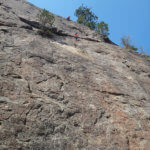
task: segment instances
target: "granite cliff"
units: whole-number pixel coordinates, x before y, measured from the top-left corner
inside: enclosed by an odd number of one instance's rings
[[[55,15],[54,34],[53,38],[49,38],[43,37],[37,34],[39,24],[36,17],[40,9],[24,0],[0,0],[0,150],[106,150],[149,150],[150,146],[150,63],[144,58],[135,53],[130,52],[116,45],[108,39],[104,38],[100,35],[84,26],[78,24]],[[73,36],[76,31],[79,35],[79,41],[75,41]]]

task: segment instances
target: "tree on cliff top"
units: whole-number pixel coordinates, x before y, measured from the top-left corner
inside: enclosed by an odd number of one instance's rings
[[[109,35],[109,31],[108,24],[103,21],[97,24],[97,28],[96,31],[101,34],[108,36]]]
[[[79,23],[89,27],[91,29],[96,29],[96,25],[98,18],[91,10],[91,9],[87,7],[82,5],[83,6],[80,6],[77,10],[76,8],[75,15],[78,19],[77,20],[78,24]]]
[[[109,35],[108,30],[109,32],[108,24],[107,24],[103,21],[99,23],[97,23],[98,18],[91,10],[91,9],[85,6],[81,5],[77,10],[76,8],[75,15],[78,18],[77,21],[79,23],[89,27],[91,29],[96,31],[101,34],[108,36]]]

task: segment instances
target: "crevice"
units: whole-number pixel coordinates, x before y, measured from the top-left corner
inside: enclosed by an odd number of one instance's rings
[[[10,32],[6,29],[0,29],[0,31],[3,31],[4,33],[5,34]]]
[[[68,109],[65,113],[65,115],[67,119],[74,116],[75,114],[80,113],[82,112],[78,109]]]
[[[73,27],[69,27],[71,28],[79,31],[79,32],[83,33],[84,32],[80,29],[74,26]]]
[[[1,5],[3,4],[4,3],[0,3],[0,5],[4,6],[2,7],[7,11],[12,9],[12,8],[8,6],[4,5]]]
[[[43,82],[45,82],[50,78],[46,79],[36,82],[36,84],[39,84]]]
[[[60,90],[62,90],[64,86],[64,83],[62,81],[60,84]]]
[[[30,26],[20,26],[20,28],[29,29],[27,30],[32,30],[34,29]]]
[[[131,68],[131,71],[139,75],[140,73],[141,75],[141,71],[139,71],[133,68]]]
[[[17,27],[17,24],[10,22],[5,22],[0,20],[0,26],[4,26],[13,27]]]
[[[111,53],[100,50],[96,50],[95,52],[99,54],[102,54],[107,55]]]
[[[38,58],[43,59],[48,62],[54,64],[55,64],[55,62],[53,58],[51,57],[50,57],[43,55],[44,56],[36,54],[31,54],[30,52],[29,57],[30,58],[34,58],[34,57]]]
[[[101,93],[108,94],[116,96],[127,96],[125,94],[121,93],[111,92],[105,91],[101,91]]]
[[[123,93],[121,93],[113,92],[105,91],[95,90],[104,94],[107,94],[117,96],[129,96]]]
[[[26,117],[25,119],[24,117],[23,124],[26,125],[27,121]]]
[[[72,35],[66,34],[68,33],[63,33],[63,31],[62,30],[58,30],[54,28],[52,29],[53,33],[57,34],[55,35],[64,36],[73,37],[74,39],[74,36]],[[98,40],[86,37],[85,38],[83,37],[79,37],[77,38],[82,39],[95,42],[100,42],[102,41]]]
[[[34,21],[30,21],[24,18],[20,17],[19,16],[20,21],[21,21],[35,28],[38,28],[39,30],[40,24],[38,22]]]
[[[107,43],[118,46],[118,45],[111,41],[108,37],[104,37],[103,39],[105,43]]]
[[[31,93],[32,93],[32,91],[29,81],[28,83],[28,87],[27,85],[28,89],[28,92]]]
[[[0,99],[0,104],[6,104],[9,103],[5,100],[4,99]]]
[[[62,80],[61,77],[57,76],[59,75],[53,74],[47,74],[48,76],[48,78],[38,81],[35,83],[39,84],[43,82],[45,82],[49,79],[55,78],[55,77],[60,80]]]
[[[22,77],[21,76],[17,74],[10,73],[4,76],[11,76],[13,78],[18,79],[22,79]]]
[[[28,116],[33,107],[32,105],[26,114],[26,118]]]
[[[8,120],[15,114],[14,113],[10,114],[7,118],[4,118],[4,120]]]
[[[90,38],[86,37],[88,38],[82,38],[78,37],[81,39],[84,39],[90,41],[97,42],[101,42],[102,41],[98,40]]]

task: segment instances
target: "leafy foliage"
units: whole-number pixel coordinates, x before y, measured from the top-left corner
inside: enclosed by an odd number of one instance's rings
[[[91,10],[91,9],[85,6],[81,5],[77,10],[76,8],[75,15],[77,18],[77,22],[84,25],[89,27],[90,29],[95,30],[99,33],[107,36],[109,35],[109,29],[108,24],[107,24],[103,21],[99,23],[97,23],[98,18]]]
[[[38,31],[39,34],[44,35],[52,35],[52,30],[53,24],[55,20],[54,16],[48,11],[45,9],[43,9],[37,16],[40,23],[40,29]]]
[[[130,36],[127,37],[122,37],[121,40],[122,44],[124,48],[129,49],[135,51],[139,50],[133,45],[131,45],[131,43]]]
[[[83,6],[80,6],[77,10],[76,8],[75,15],[78,19],[77,20],[78,24],[79,23],[89,27],[91,29],[96,29],[96,24],[98,17],[92,12],[90,8],[87,7],[82,5]]]
[[[109,31],[108,24],[107,24],[103,21],[97,24],[97,29],[96,29],[98,33],[108,36],[109,35]]]

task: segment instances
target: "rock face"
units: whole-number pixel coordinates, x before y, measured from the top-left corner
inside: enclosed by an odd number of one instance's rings
[[[38,24],[36,16],[40,9],[23,0],[0,0],[0,150],[106,150],[149,150],[150,146],[150,63],[137,54],[125,50],[114,44],[109,40],[81,25],[64,19],[55,15],[55,27],[57,30],[52,38],[41,37],[37,32]],[[72,37],[76,31],[80,37],[78,42]]]

